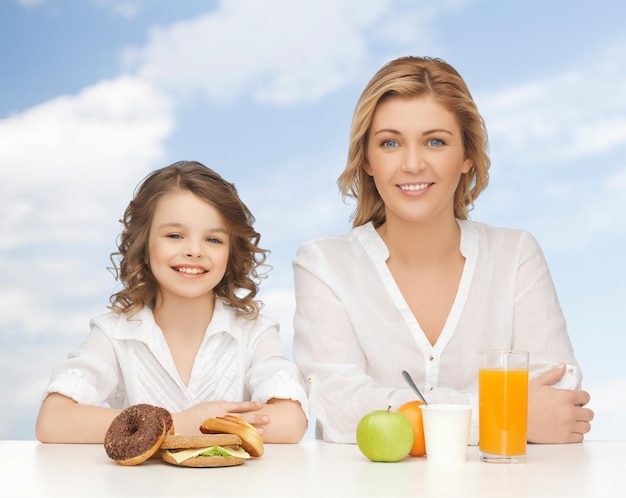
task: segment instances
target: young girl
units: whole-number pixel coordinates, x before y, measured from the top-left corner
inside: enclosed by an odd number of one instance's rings
[[[43,442],[101,443],[112,420],[123,409],[133,404],[146,403],[163,407],[172,413],[176,432],[194,434],[205,419],[226,414],[236,415],[257,427],[266,442],[298,442],[306,431],[308,407],[300,372],[283,354],[277,323],[259,313],[260,303],[254,300],[258,290],[258,267],[265,262],[266,251],[258,247],[260,236],[253,228],[254,217],[238,196],[234,186],[198,162],[179,162],[153,172],[143,181],[125,212],[118,253],[111,255],[123,289],[111,297],[111,311],[91,320],[91,332],[84,343],[69,355],[53,372],[36,424],[36,437]]]
[[[350,134],[348,163],[338,182],[342,195],[357,199],[352,230],[347,235],[316,240],[301,246],[294,262],[296,301],[293,356],[309,384],[309,400],[318,422],[318,436],[334,442],[354,442],[357,423],[364,414],[390,405],[395,408],[416,397],[402,379],[401,370],[409,371],[429,401],[472,404],[473,419],[470,441],[477,444],[477,393],[478,351],[486,349],[518,349],[530,351],[528,441],[562,443],[580,441],[589,430],[593,412],[584,407],[590,395],[580,389],[582,376],[576,361],[552,281],[543,254],[535,239],[527,232],[492,227],[468,220],[468,211],[488,181],[487,136],[483,121],[461,76],[450,65],[438,59],[407,57],[388,62],[368,83],[357,104]]]

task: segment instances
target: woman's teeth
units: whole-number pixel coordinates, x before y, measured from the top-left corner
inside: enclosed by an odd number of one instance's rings
[[[400,187],[401,189],[407,191],[413,191],[422,190],[426,188],[431,185],[428,183],[422,183],[424,184],[420,184],[402,185]]]

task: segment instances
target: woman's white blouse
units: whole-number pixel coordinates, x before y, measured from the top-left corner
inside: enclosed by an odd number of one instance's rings
[[[271,398],[292,399],[299,402],[308,415],[308,405],[302,376],[293,363],[284,356],[277,323],[261,314],[256,320],[248,320],[236,314],[233,309],[218,298],[213,315],[195,359],[188,385],[184,384],[179,376],[170,351],[162,332],[154,320],[152,311],[148,306],[132,317],[111,312],[96,317],[90,321],[91,331],[86,340],[53,371],[46,393],[57,392],[69,397],[80,403],[95,405],[108,404],[112,407],[122,409],[138,403],[147,403],[163,407],[175,414],[202,402],[214,400],[267,402]]]
[[[429,402],[467,403],[472,406],[471,444],[478,444],[478,397],[477,390],[478,351],[487,349],[520,350],[530,351],[530,377],[563,363],[568,364],[567,372],[557,386],[570,389],[580,388],[582,375],[574,356],[566,325],[543,253],[532,235],[524,231],[492,227],[476,222],[458,220],[461,231],[460,249],[465,263],[456,298],[440,336],[432,346],[411,311],[386,264],[389,254],[386,246],[371,223],[356,228],[344,235],[311,241],[301,246],[294,261],[296,308],[294,323],[294,359],[308,383],[311,410],[317,418],[318,436],[333,442],[355,443],[355,430],[360,418],[370,411],[398,407],[405,402],[416,398],[401,376],[402,369],[410,373]]]

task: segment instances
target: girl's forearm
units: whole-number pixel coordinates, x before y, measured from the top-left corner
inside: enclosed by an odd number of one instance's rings
[[[106,432],[114,418],[119,414],[120,410],[99,406],[80,404],[65,396],[57,393],[52,393],[45,398],[40,409],[35,428],[36,436],[41,442],[50,443],[103,443]]]

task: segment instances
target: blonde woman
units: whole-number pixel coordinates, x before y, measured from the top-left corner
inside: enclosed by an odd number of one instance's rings
[[[308,382],[310,406],[317,419],[317,436],[333,442],[355,442],[355,427],[362,416],[375,409],[396,408],[415,397],[401,376],[402,369],[410,372],[430,402],[470,403],[474,410],[469,442],[477,444],[477,387],[478,351],[486,349],[518,349],[530,351],[530,372],[528,441],[540,443],[561,443],[581,441],[590,428],[593,412],[585,407],[590,395],[581,389],[582,374],[574,354],[549,270],[537,241],[526,231],[492,227],[467,219],[474,202],[487,185],[490,163],[486,128],[464,80],[453,67],[438,58],[405,57],[387,63],[368,83],[357,103],[352,123],[347,166],[337,181],[342,195],[356,200],[352,230],[345,235],[315,240],[301,246],[294,261],[296,308],[294,323],[294,359]]]

